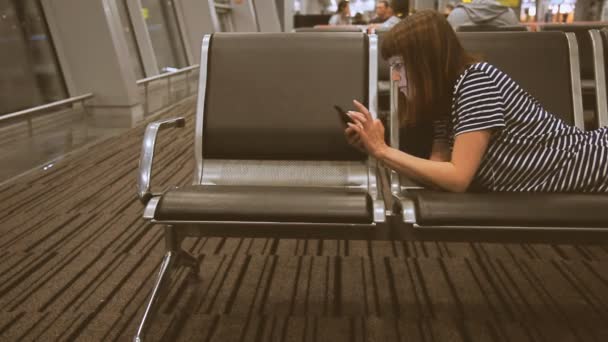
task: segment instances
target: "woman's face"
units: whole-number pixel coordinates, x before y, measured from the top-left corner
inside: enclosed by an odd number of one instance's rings
[[[346,16],[350,16],[350,6],[347,4],[344,8],[342,12],[342,14]]]
[[[389,66],[390,64],[392,74],[391,77],[393,81],[398,81],[398,85],[399,91],[403,93],[406,97],[408,96],[407,91],[408,84],[407,81],[407,77],[405,68],[402,57],[397,56],[389,58]]]

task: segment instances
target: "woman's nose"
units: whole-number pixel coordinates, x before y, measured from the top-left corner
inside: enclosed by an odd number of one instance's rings
[[[391,77],[393,81],[400,81],[401,79],[400,73],[396,70],[392,70]]]

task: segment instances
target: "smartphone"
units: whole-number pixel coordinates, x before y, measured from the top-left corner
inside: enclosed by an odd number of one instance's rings
[[[346,111],[339,106],[338,105],[334,105],[334,107],[338,113],[339,116],[344,126],[348,126],[347,125],[350,121],[352,124],[352,122],[351,118],[347,115]]]

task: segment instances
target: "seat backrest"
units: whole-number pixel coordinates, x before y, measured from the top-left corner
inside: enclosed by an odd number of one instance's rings
[[[388,61],[383,59],[381,55],[380,54],[380,48],[382,44],[384,37],[388,31],[376,31],[376,32],[378,39],[378,80],[383,81],[389,81],[390,79],[390,67]]]
[[[608,54],[607,56],[608,50],[608,28],[604,28],[599,31],[601,36],[604,54],[604,65],[608,67]],[[605,68],[605,71],[608,72],[608,69]],[[605,80],[608,82],[608,79]]]
[[[305,27],[297,28],[293,31],[300,33],[305,32],[364,32],[365,30],[364,28],[357,26],[330,26],[325,25],[325,26]]]
[[[608,26],[608,24],[544,24],[538,26],[538,31],[550,31],[571,32],[575,34],[577,39],[579,50],[579,56],[581,71],[581,79],[586,80],[593,79],[593,60],[592,45],[588,31],[592,29],[600,29]]]
[[[535,98],[550,112],[557,115],[570,124],[582,124],[582,109],[580,79],[577,79],[578,73],[576,61],[576,56],[571,56],[571,45],[577,43],[562,32],[470,32],[457,34],[466,50],[479,56],[483,59],[506,73]],[[580,116],[575,121],[575,115]]]
[[[608,96],[607,98],[608,87],[608,28],[604,28],[593,35],[591,40],[595,40],[594,49],[597,47],[602,50],[600,55],[599,51],[594,51],[594,59],[597,58],[595,62],[596,68],[594,67],[596,86],[596,98],[597,102],[596,106],[598,114],[598,123],[599,127],[608,126]],[[601,74],[599,74],[603,72],[603,78]]]
[[[305,15],[296,14],[292,17],[294,17],[294,28],[299,29],[297,28],[313,27],[317,25],[327,24],[332,15],[333,14]]]
[[[205,84],[205,89],[199,90],[199,102],[197,110],[197,135],[195,143],[203,146],[195,148],[198,157],[205,161],[203,165],[209,160],[244,160],[255,161],[253,168],[261,172],[268,167],[280,177],[282,164],[287,174],[298,168],[297,162],[321,163],[326,162],[355,162],[364,166],[367,157],[347,144],[343,133],[344,127],[334,107],[338,105],[347,110],[353,108],[352,100],[357,99],[367,105],[370,92],[368,59],[369,51],[369,38],[363,33],[218,33],[205,39],[210,41],[207,54],[204,50],[201,65],[201,84]],[[229,164],[233,170],[246,164]],[[303,177],[312,176],[303,171]]]
[[[501,32],[524,31],[528,31],[527,27],[523,25],[500,25],[502,26],[484,24],[480,25],[472,24],[466,25],[461,25],[455,28],[457,32]]]

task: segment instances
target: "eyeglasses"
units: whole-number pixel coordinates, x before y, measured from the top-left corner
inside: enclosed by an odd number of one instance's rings
[[[393,63],[389,65],[391,69],[398,70],[402,69],[404,66],[405,65],[401,62],[395,62],[397,63]]]
[[[403,68],[404,66],[403,60],[399,57],[394,57],[389,59],[389,65],[391,69],[395,70],[399,70]]]

